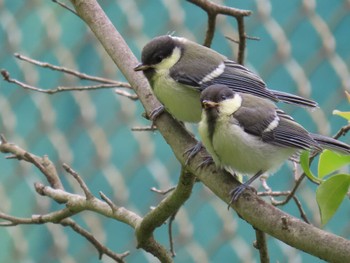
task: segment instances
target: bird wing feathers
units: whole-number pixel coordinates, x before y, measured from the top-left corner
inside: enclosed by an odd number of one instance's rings
[[[320,149],[319,145],[304,128],[293,120],[293,118],[283,112],[282,110],[276,109],[275,105],[269,101],[265,100],[247,100],[243,98],[252,95],[242,94],[243,100],[241,106],[232,116],[247,133],[261,138],[262,141],[272,144],[284,147],[291,147],[301,149],[308,149],[312,148],[316,149]],[[261,111],[262,108],[266,110]]]

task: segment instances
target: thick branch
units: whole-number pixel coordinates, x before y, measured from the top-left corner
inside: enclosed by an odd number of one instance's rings
[[[152,234],[155,229],[160,226],[172,215],[179,209],[190,196],[193,186],[195,182],[195,177],[192,173],[186,172],[183,167],[181,172],[180,179],[178,184],[174,191],[168,196],[154,209],[147,214],[144,218],[139,226],[136,230],[136,235],[138,239],[139,245],[143,245]]]
[[[260,230],[269,234],[294,247],[321,258],[330,261],[346,262],[350,257],[350,242],[343,238],[332,234],[307,224],[298,219],[293,217],[266,203],[255,195],[246,191],[233,207],[240,215],[247,222]],[[146,110],[149,113],[161,104],[153,97],[146,79],[140,73],[136,73],[132,70],[138,63],[135,57],[122,37],[109,20],[95,0],[71,0],[79,16],[85,21],[124,75],[135,91]],[[185,159],[183,154],[188,147],[196,144],[194,138],[176,121],[165,112],[155,120],[158,129],[171,147],[178,160],[184,165]],[[237,185],[232,178],[215,170],[213,166],[209,166],[200,172],[196,171],[196,167],[200,164],[205,153],[198,154],[187,168],[195,175],[220,198],[227,203],[229,202],[229,191]]]

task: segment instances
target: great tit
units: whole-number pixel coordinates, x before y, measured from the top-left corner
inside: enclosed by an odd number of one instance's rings
[[[245,175],[252,176],[248,181],[231,191],[231,202],[235,201],[248,186],[263,173],[275,171],[289,158],[302,150],[314,150],[319,151],[325,148],[345,154],[350,154],[350,146],[337,140],[324,136],[310,133],[306,130],[291,117],[276,107],[274,103],[266,99],[249,94],[235,92],[226,85],[215,84],[206,88],[201,94],[200,100],[203,109],[200,123],[199,124],[199,134],[203,144],[212,157],[217,166],[226,170],[240,173]]]
[[[181,37],[176,37],[169,35],[163,35],[155,38],[145,45],[142,51],[141,59],[141,63],[134,68],[135,71],[143,71],[149,82],[156,96],[168,111],[177,119],[184,122],[199,122],[201,117],[200,92],[204,90],[209,86],[213,84],[224,84],[236,92],[246,93],[269,99],[275,102],[282,101],[287,103],[311,107],[316,107],[318,103],[295,95],[267,89],[266,85],[261,78],[243,66],[231,60],[211,49]]]

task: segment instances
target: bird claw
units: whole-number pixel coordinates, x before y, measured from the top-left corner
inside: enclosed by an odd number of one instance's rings
[[[150,114],[150,120],[155,121],[155,120],[160,114],[164,112],[165,109],[163,105],[162,105],[158,107],[153,110],[152,111]]]
[[[165,109],[163,105],[162,105],[158,107],[151,111],[151,112],[148,117],[148,119],[152,121],[152,127],[156,127],[155,122],[154,124],[155,120],[159,117],[159,115],[163,113]]]
[[[187,149],[184,153],[184,157],[185,156],[187,157],[185,163],[185,165],[188,165],[190,162],[199,151],[203,148],[203,144],[200,142],[199,142],[194,146],[192,148],[192,146]]]
[[[240,184],[240,185],[232,189],[229,193],[231,199],[228,205],[228,210],[233,203],[237,201],[241,194],[247,189],[248,189],[254,192],[255,193],[257,193],[257,190],[254,188],[246,184]]]
[[[214,163],[214,161],[212,157],[208,155],[209,156],[206,156],[204,157],[202,162],[198,165],[196,169],[201,169],[206,167]]]

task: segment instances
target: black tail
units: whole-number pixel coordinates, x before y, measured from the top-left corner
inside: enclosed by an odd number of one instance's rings
[[[291,104],[299,105],[313,108],[318,107],[318,106],[317,102],[295,95],[279,91],[271,90],[274,95],[280,100],[286,103]]]
[[[321,147],[327,149],[338,152],[344,154],[350,154],[350,145],[329,137],[316,134],[310,134],[313,139],[319,143]]]

